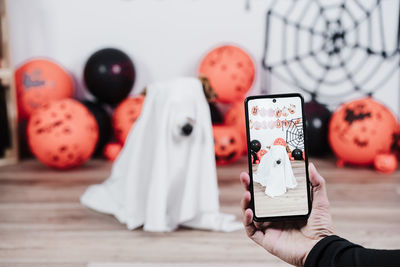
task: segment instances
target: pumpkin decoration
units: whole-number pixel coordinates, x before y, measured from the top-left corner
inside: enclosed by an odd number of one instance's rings
[[[392,173],[397,169],[398,165],[397,159],[395,155],[387,153],[385,154],[380,154],[375,157],[374,162],[374,166],[377,171],[383,173],[388,174]]]
[[[251,58],[245,51],[238,47],[230,45],[224,45],[214,49],[207,54],[202,61],[199,68],[199,74],[209,79],[211,86],[215,91],[217,95],[217,100],[224,103],[228,103],[243,100],[246,94],[250,89],[253,83],[255,75],[255,66]]]
[[[387,108],[370,97],[365,98],[352,101],[341,106],[332,116],[329,126],[329,141],[332,148],[338,159],[338,166],[342,166],[346,163],[361,165],[373,164],[375,157],[379,154],[389,152],[392,144],[392,136],[396,129],[396,120],[392,113]]]
[[[267,152],[267,150],[263,149],[262,149],[257,152],[257,156],[258,160],[262,160],[261,159]]]
[[[117,107],[113,115],[113,124],[115,136],[118,141],[123,145],[127,137],[132,126],[139,116],[141,112],[142,107],[144,100],[144,95],[139,95],[141,96],[130,97],[121,102]]]
[[[247,154],[246,135],[246,129],[245,114],[244,107],[243,103],[239,102],[238,103],[234,103],[227,112],[225,116],[225,124],[228,125],[236,127],[237,130],[240,134],[243,142],[243,154]]]
[[[242,148],[243,144],[239,133],[238,132],[235,127],[222,125],[213,125],[214,144],[216,163],[219,165],[226,165],[234,162],[239,159],[242,153]]]
[[[27,129],[27,133],[29,146],[33,154],[43,163],[48,166],[62,169],[66,169],[78,166],[82,164],[89,159],[95,149],[99,134],[97,122],[89,110],[82,104],[77,101],[70,99],[64,99],[46,104],[37,109],[30,118]]]

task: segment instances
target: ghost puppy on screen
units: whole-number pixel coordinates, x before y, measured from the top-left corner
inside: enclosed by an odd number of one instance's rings
[[[281,145],[274,145],[265,156],[262,157],[259,165],[257,170],[254,174],[254,181],[259,183],[263,186],[265,186],[265,194],[271,197],[281,196],[286,193],[287,189],[292,189],[297,186],[297,182],[294,176],[290,161],[286,151],[285,147]]]

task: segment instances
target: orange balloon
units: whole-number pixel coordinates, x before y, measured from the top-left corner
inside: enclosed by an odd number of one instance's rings
[[[396,120],[392,113],[387,108],[370,97],[356,100],[342,105],[332,116],[329,126],[329,142],[341,165],[348,163],[359,165],[365,165],[373,163],[375,156],[381,153],[386,153],[390,151],[390,147],[392,143],[392,137],[396,127]]]
[[[51,101],[72,97],[74,92],[74,86],[72,78],[67,72],[54,62],[44,59],[34,59],[27,62],[18,68],[15,73],[16,88],[17,94],[19,118],[23,119],[25,118],[29,118],[33,112],[35,110],[42,105]]]
[[[376,156],[374,160],[374,166],[376,170],[382,173],[388,174],[392,173],[397,169],[398,165],[397,159],[395,155],[393,154],[380,154]]]
[[[219,165],[225,165],[230,164],[238,160],[242,154],[243,144],[239,133],[235,127],[222,125],[213,125],[214,144],[216,163]]]
[[[122,150],[122,146],[120,143],[112,142],[113,143],[108,143],[104,148],[104,155],[108,160],[113,162],[118,156],[121,150]]]
[[[228,125],[235,127],[239,133],[240,133],[243,145],[243,154],[247,154],[246,135],[246,126],[245,117],[244,104],[240,102],[238,102],[233,104],[227,112],[225,116],[225,124]]]
[[[273,144],[274,145],[281,145],[285,147],[286,147],[286,141],[282,138],[278,137],[280,138],[276,138]]]
[[[72,168],[80,165],[90,158],[95,149],[99,134],[97,123],[94,117],[84,105],[72,99],[65,99],[63,100],[53,101],[38,108],[29,120],[27,129],[28,141],[32,153],[43,163],[51,167],[62,169]]]
[[[115,110],[113,117],[113,124],[115,136],[118,141],[123,145],[127,137],[132,126],[137,119],[140,115],[144,100],[145,99],[143,95],[138,95],[140,96],[130,97],[121,102]]]
[[[228,103],[242,100],[250,89],[253,83],[255,75],[255,67],[253,62],[249,55],[245,51],[238,47],[230,45],[224,45],[216,48],[209,52],[201,62],[199,70],[199,74],[208,78],[212,87],[217,94],[217,100],[221,102]]]

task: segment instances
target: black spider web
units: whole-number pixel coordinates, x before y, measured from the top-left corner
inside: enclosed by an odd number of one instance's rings
[[[297,118],[290,121],[290,123],[286,131],[286,143],[292,147],[301,149],[302,151],[304,148],[304,139],[303,126],[301,118]]]
[[[400,41],[400,15],[398,21],[397,38],[395,46],[388,44],[385,37],[382,6],[383,0],[374,1],[368,7],[362,2],[358,0],[343,0],[334,4],[327,5],[317,0],[292,0],[285,13],[281,13],[281,9],[275,8],[279,1],[275,0],[267,11],[263,67],[269,73],[285,83],[301,89],[320,101],[327,100],[331,104],[333,100],[340,101],[343,97],[356,93],[366,95],[370,95],[385,84],[399,69]],[[270,29],[272,20],[278,20],[281,25],[282,47],[279,60],[271,62],[268,57],[268,49],[277,36],[271,36]],[[300,40],[308,42],[306,51],[300,51],[299,44]],[[395,4],[392,8],[400,8],[400,0],[385,0]],[[327,14],[333,11],[337,12],[334,18],[328,16]],[[306,17],[311,24],[304,23]],[[291,50],[287,47],[294,43]],[[309,69],[309,65],[314,66],[313,70]],[[310,12],[312,8],[317,12]]]

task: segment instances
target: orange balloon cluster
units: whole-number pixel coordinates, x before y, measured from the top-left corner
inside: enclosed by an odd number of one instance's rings
[[[392,137],[396,129],[396,120],[392,113],[387,108],[370,97],[352,101],[341,106],[332,116],[329,127],[329,141],[333,151],[339,159],[338,166],[348,163],[360,165],[373,164],[376,155],[389,152],[393,140]]]
[[[205,56],[200,65],[199,74],[208,78],[212,87],[217,94],[217,100],[225,103],[229,103],[243,100],[245,95],[250,89],[253,83],[255,75],[255,67],[253,62],[249,55],[245,51],[238,47],[230,45],[226,45],[215,48]]]
[[[37,109],[30,119],[27,128],[28,140],[32,153],[43,163],[49,166],[61,169],[65,169],[75,167],[80,165],[90,158],[94,150],[99,136],[97,123],[94,117],[84,105],[72,99],[65,99],[45,104]]]
[[[140,115],[144,100],[144,95],[139,95],[141,96],[130,97],[121,102],[115,110],[113,117],[113,124],[115,136],[118,141],[123,145],[127,137],[132,126],[139,116]]]
[[[72,78],[67,72],[54,62],[44,59],[35,59],[27,62],[18,68],[15,73],[16,88],[18,103],[18,114],[21,119],[29,118],[33,111],[49,101],[58,100],[70,97],[72,97],[74,90],[74,86]]]

